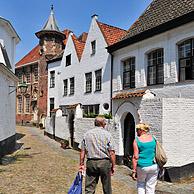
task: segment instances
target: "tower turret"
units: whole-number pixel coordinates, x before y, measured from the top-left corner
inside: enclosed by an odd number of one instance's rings
[[[35,33],[36,35],[39,39],[40,50],[40,54],[45,55],[46,58],[49,59],[53,58],[55,56],[63,50],[64,44],[63,46],[63,41],[66,37],[65,36],[59,29],[55,18],[53,8],[53,4],[51,7],[51,12],[49,17],[45,25],[41,31]]]

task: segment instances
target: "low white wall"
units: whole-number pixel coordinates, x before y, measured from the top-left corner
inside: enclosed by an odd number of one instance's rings
[[[63,139],[68,140],[70,136],[68,124],[67,118],[66,116],[64,117],[56,117],[55,124],[55,136],[60,138]]]
[[[45,132],[49,133],[49,134],[53,135],[53,129],[52,122],[50,117],[46,117],[45,124]]]
[[[163,145],[166,151],[168,159],[168,162],[166,166],[180,166],[188,164],[194,162],[194,154],[193,150],[194,144],[193,137],[194,139],[194,121],[193,117],[194,113],[194,99],[178,98],[164,98],[163,101],[163,118],[162,135],[162,139]]]
[[[3,72],[0,70],[0,101],[1,99],[0,108],[0,141],[2,141],[14,135],[15,133],[16,126],[15,125],[16,121],[15,120],[16,105],[15,98],[16,100],[16,95],[14,90],[14,86],[13,88],[8,87],[15,85],[14,81],[7,75]]]

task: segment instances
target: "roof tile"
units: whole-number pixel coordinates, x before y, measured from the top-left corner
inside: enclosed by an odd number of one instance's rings
[[[145,93],[146,90],[135,90],[137,91],[129,92],[121,92],[116,94],[113,98],[114,99],[124,99],[132,97],[142,97]]]
[[[72,37],[72,39],[74,43],[77,54],[79,60],[81,60],[81,57],[85,46],[85,42],[80,41],[74,34]],[[84,37],[84,41],[85,39],[86,41],[87,36],[85,34],[84,36],[86,36],[86,37]]]
[[[153,0],[152,2],[143,13],[128,30],[128,34],[122,39],[126,39],[136,35],[150,29],[172,20],[184,15],[190,12],[194,11],[194,0]]]
[[[97,21],[98,24],[100,29],[101,29],[101,30],[108,45],[109,46],[119,41],[122,37],[126,36],[127,32],[126,30],[116,27],[108,25],[109,24],[105,24],[101,22],[99,22]]]

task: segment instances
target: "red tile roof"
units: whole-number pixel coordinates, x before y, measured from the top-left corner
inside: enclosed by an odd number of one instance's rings
[[[101,22],[99,22],[97,21],[98,24],[100,29],[101,29],[102,33],[103,34],[106,41],[108,45],[109,46],[117,42],[122,38],[127,35],[127,31],[117,27],[111,26],[107,24],[105,24]]]
[[[38,45],[35,47],[26,55],[18,62],[16,64],[16,68],[19,67],[23,66],[25,64],[31,63],[36,61],[40,59],[40,55],[41,56],[39,52],[40,48],[40,46]]]
[[[38,45],[35,47],[27,54],[19,61],[16,64],[16,68],[19,67],[20,67],[26,64],[34,62],[39,60],[41,56],[39,52],[40,48],[40,46]],[[64,45],[66,45],[67,39],[68,36],[71,31],[67,29],[62,32],[66,35],[66,39],[63,41]]]
[[[142,97],[145,93],[146,90],[135,90],[137,91],[129,92],[121,92],[116,94],[113,98],[114,99],[124,99],[132,97]]]
[[[77,54],[79,61],[80,61],[84,48],[85,44],[85,42],[79,41],[75,35],[74,36],[73,34],[72,39],[74,43]],[[85,37],[85,41],[86,39],[88,37]]]
[[[64,29],[66,30],[63,30],[63,32],[66,36],[66,38],[63,42],[65,46],[67,42],[67,40],[69,35],[72,31],[68,29]]]

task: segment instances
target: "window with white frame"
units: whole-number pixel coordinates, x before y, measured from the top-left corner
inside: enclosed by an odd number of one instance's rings
[[[17,99],[17,111],[18,113],[22,113],[22,96],[18,96]]]
[[[99,104],[93,104],[91,105],[83,105],[83,109],[84,117],[97,116],[99,113]]]
[[[94,55],[96,52],[96,40],[95,40],[91,42],[91,55]]]
[[[194,79],[194,39],[191,39],[187,40],[178,45],[178,49],[179,63],[179,80],[181,81],[190,80]]]
[[[55,71],[51,71],[50,74],[50,88],[54,88],[55,86]]]
[[[135,57],[132,57],[123,62],[123,89],[125,89],[134,88],[135,86]]]
[[[68,92],[68,80],[67,79],[63,80],[64,88],[64,90],[63,95],[66,96],[67,96]]]
[[[149,53],[148,52],[147,58],[148,56],[148,68],[147,77],[148,85],[150,85],[163,84],[164,82],[164,53],[163,49],[158,49],[153,51]]]
[[[69,79],[70,83],[70,95],[73,95],[74,93],[74,77],[73,77]]]
[[[35,65],[33,67],[33,79],[36,83],[38,80],[38,67],[39,66]]]
[[[102,85],[102,70],[101,69],[96,71],[95,72],[95,76],[96,86],[95,90],[97,91],[101,91]]]
[[[92,72],[88,73],[85,74],[86,84],[86,93],[91,93],[92,91]]]
[[[30,68],[27,68],[26,71],[25,76],[26,74],[26,83],[30,83],[31,81],[31,73]]]
[[[28,113],[30,112],[30,96],[28,94],[25,98],[25,112]]]

